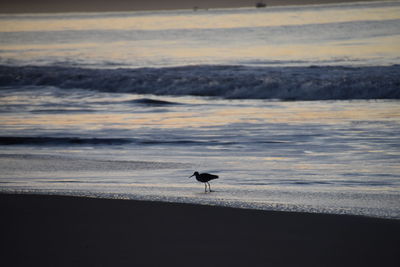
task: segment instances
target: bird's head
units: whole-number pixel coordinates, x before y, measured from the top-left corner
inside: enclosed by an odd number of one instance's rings
[[[193,173],[194,174],[189,177],[190,178],[194,176],[198,176],[199,174],[197,171]]]

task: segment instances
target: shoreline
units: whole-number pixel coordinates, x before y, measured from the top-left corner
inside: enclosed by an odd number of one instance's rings
[[[166,11],[179,10],[191,10],[198,11],[212,9],[237,8],[248,8],[255,7],[257,1],[249,0],[223,1],[201,1],[201,6],[197,0],[189,1],[177,0],[166,3],[162,1],[152,0],[146,2],[117,0],[111,2],[103,1],[97,2],[94,0],[73,0],[66,2],[57,2],[45,0],[41,0],[33,2],[28,0],[16,0],[4,4],[0,6],[0,14],[6,15],[9,14],[30,14],[63,13],[81,13],[114,12]],[[348,1],[344,0],[286,0],[282,1],[276,0],[264,1],[268,7],[300,6],[311,5],[339,4],[363,2],[390,2],[390,0],[352,0]]]
[[[1,219],[3,259],[10,266],[28,266],[32,265],[57,266],[159,266],[163,265],[172,266],[372,266],[396,266],[400,237],[400,221],[358,216],[266,211],[199,205],[129,200],[103,199],[65,196],[12,194],[0,193],[0,207],[3,215]]]
[[[68,193],[56,192],[15,190],[13,191],[0,191],[0,195],[33,196],[56,197],[74,198],[83,199],[93,199],[115,201],[122,201],[145,202],[162,204],[188,205],[206,207],[215,207],[231,209],[256,211],[259,212],[269,212],[301,214],[337,216],[346,216],[351,217],[381,220],[398,221],[400,224],[400,217],[392,215],[393,216],[385,215],[387,216],[358,212],[360,213],[348,212],[341,212],[337,210],[327,209],[300,209],[280,208],[268,206],[253,205],[250,203],[242,202],[238,201],[234,204],[226,202],[200,201],[194,201],[184,200],[177,198],[172,199],[170,198],[151,198],[143,196],[135,197],[133,195],[117,194],[100,194],[92,195],[88,194]]]

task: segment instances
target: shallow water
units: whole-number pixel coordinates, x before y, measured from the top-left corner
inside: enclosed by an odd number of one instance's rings
[[[66,194],[175,201],[270,209],[343,213],[400,218],[399,200],[400,178],[399,157],[400,109],[397,101],[380,100],[372,101],[331,101],[291,102],[256,100],[230,100],[184,97],[158,97],[142,95],[98,93],[82,90],[68,91],[68,96],[61,90],[52,88],[30,89],[6,93],[0,98],[2,109],[11,110],[18,105],[18,112],[2,112],[2,151],[0,157],[2,191],[53,192]],[[195,170],[216,173],[221,178],[212,182],[214,192],[205,194],[203,186],[187,178]],[[151,98],[164,101],[157,102],[147,101]],[[63,102],[55,109],[51,104]]]

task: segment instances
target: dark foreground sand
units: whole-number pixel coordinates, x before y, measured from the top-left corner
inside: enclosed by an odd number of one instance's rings
[[[151,202],[78,198],[72,197],[28,195],[10,195],[0,194],[1,228],[1,266],[399,266],[400,236],[400,221],[350,216],[272,212],[204,206]]]

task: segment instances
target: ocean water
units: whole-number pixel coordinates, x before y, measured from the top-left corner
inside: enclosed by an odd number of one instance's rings
[[[348,214],[400,219],[400,47],[400,1],[324,5],[232,9],[138,12],[0,15],[0,192],[58,194],[97,197],[167,201],[271,210]],[[220,178],[211,182],[212,193],[204,193],[204,185],[188,178],[195,171],[217,174]]]

